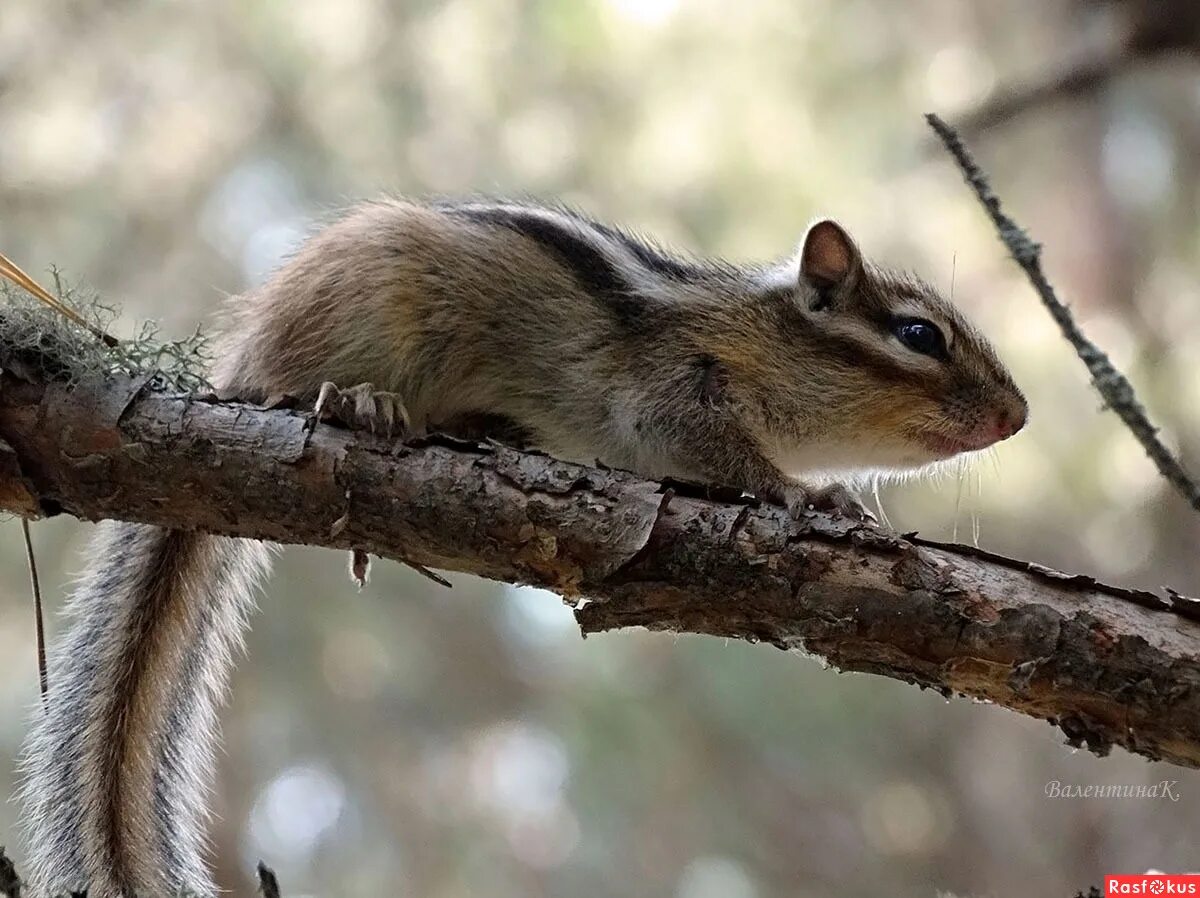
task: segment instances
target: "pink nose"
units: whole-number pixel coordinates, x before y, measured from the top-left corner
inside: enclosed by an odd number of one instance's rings
[[[1025,403],[1013,403],[1013,405],[997,414],[994,425],[994,433],[997,441],[1004,440],[1014,435],[1025,426],[1027,419],[1027,407]]]

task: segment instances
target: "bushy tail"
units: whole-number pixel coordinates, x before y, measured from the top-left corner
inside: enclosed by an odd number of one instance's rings
[[[27,872],[35,898],[87,889],[88,898],[129,898],[134,896],[212,895],[216,892],[203,859],[206,792],[211,776],[219,706],[224,696],[232,654],[239,649],[258,580],[269,571],[270,553],[261,543],[110,521],[101,525],[89,553],[92,564],[66,608],[71,624],[51,655],[49,701],[33,725],[25,747],[21,793],[28,848]]]

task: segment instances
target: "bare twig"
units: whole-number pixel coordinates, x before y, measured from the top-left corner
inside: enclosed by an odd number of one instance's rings
[[[276,874],[261,861],[259,861],[257,867],[257,871],[259,882],[259,891],[263,898],[280,898],[281,895]]]
[[[22,898],[22,883],[11,860],[7,857],[4,848],[0,845],[0,894],[9,898]]]
[[[34,602],[36,644],[40,690],[44,702],[48,692],[48,679],[43,606],[35,555],[32,543],[28,518],[21,521]]]
[[[1066,305],[1062,303],[1042,270],[1040,245],[1002,211],[1000,200],[991,188],[989,181],[956,132],[936,114],[927,114],[926,120],[944,144],[991,219],[1008,251],[1023,270],[1063,334],[1087,367],[1095,387],[1109,408],[1117,414],[1136,438],[1164,478],[1181,493],[1194,509],[1200,512],[1200,487],[1157,436],[1157,428],[1151,423],[1132,386],[1124,375],[1118,371],[1104,352],[1085,336]]]

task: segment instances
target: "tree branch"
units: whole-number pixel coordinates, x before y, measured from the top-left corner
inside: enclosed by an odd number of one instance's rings
[[[1006,125],[1018,117],[1058,102],[1078,99],[1098,93],[1111,82],[1146,60],[1111,50],[1103,50],[1075,61],[1070,66],[1052,72],[1035,82],[999,91],[983,105],[968,114],[955,124],[956,130],[970,138],[980,137],[984,132]]]
[[[1135,71],[1173,58],[1194,59],[1200,55],[1200,7],[1192,0],[1118,0],[1108,3],[1109,37],[1099,45],[1061,54],[1070,59],[1064,65],[1051,62],[1049,71],[1034,81],[1000,88],[980,106],[960,119],[956,125],[957,133],[973,140],[1024,115],[1040,111],[1055,103],[1088,99],[1101,95],[1111,84]],[[1072,21],[1078,31],[1089,32],[1083,19],[1094,17],[1098,4],[1076,4]]]
[[[1034,241],[1005,213],[986,176],[954,130],[935,114],[927,114],[926,120],[944,144],[995,226],[999,236],[1013,258],[1020,266],[1063,334],[1088,369],[1094,386],[1106,403],[1121,419],[1141,445],[1161,474],[1196,510],[1200,512],[1200,487],[1158,437],[1157,432],[1129,381],[1112,363],[1105,353],[1084,335],[1067,306],[1061,302],[1041,267],[1041,245]]]
[[[32,377],[6,362],[0,385],[0,508],[29,517],[65,513],[89,520],[112,518],[282,542],[355,549],[431,567],[542,586],[575,600],[583,634],[630,626],[740,638],[820,655],[841,669],[865,671],[997,703],[1060,725],[1070,742],[1103,754],[1114,743],[1149,757],[1200,767],[1200,613],[1192,600],[1111,587],[966,547],[936,544],[821,514],[797,524],[780,509],[708,498],[681,485],[666,488],[622,472],[584,467],[502,447],[432,439],[401,446],[324,425],[309,431],[306,414],[159,391],[143,379],[91,379],[73,388]]]

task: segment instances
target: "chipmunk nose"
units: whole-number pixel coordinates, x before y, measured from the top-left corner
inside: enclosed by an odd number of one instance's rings
[[[1028,413],[1027,404],[1023,400],[1012,403],[998,412],[994,422],[994,434],[997,441],[1002,441],[1014,435],[1024,427],[1027,421]]]

